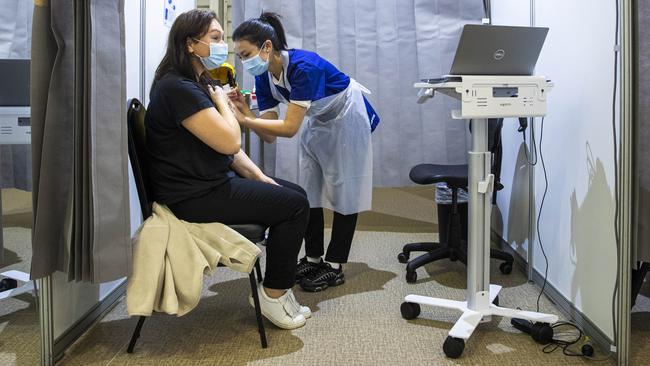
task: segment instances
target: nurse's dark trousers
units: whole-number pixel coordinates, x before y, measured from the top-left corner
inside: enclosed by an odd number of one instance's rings
[[[326,261],[336,263],[347,263],[356,226],[358,214],[344,215],[334,212],[331,238],[325,258]],[[305,248],[307,256],[315,258],[321,257],[325,254],[324,247],[324,216],[322,208],[311,208],[310,211],[309,221],[305,235]]]

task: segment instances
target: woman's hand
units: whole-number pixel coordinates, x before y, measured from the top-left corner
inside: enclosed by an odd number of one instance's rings
[[[255,179],[261,182],[270,184],[278,186],[280,186],[276,181],[269,177],[264,174],[262,174]]]
[[[220,106],[227,105],[228,101],[228,99],[227,95],[223,90],[221,87],[217,86],[218,87],[213,87],[212,85],[208,85],[207,87],[211,98],[215,105]]]

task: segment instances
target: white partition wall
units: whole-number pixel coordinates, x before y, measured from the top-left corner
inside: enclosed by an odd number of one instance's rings
[[[539,226],[541,240],[548,258],[548,284],[571,305],[570,311],[577,311],[576,316],[586,318],[589,323],[611,340],[614,335],[613,329],[612,300],[617,268],[617,252],[614,233],[614,172],[613,115],[618,119],[618,101],[613,101],[614,83],[614,59],[616,5],[614,1],[575,0],[571,1],[555,0],[536,1],[532,10],[529,1],[495,0],[492,4],[494,24],[509,25],[529,25],[532,20],[536,26],[550,27],[550,31],[538,63],[536,73],[550,78],[556,84],[549,98],[549,111],[544,123],[542,150],[548,176],[548,189]],[[502,181],[506,188],[499,197],[495,230],[525,259],[528,254],[528,176],[522,137],[514,127],[515,121],[504,124],[503,135],[504,151]],[[541,162],[534,168],[535,198],[535,210],[539,210],[545,186],[543,168]],[[539,238],[535,238],[533,254],[533,269],[543,276],[546,268]],[[541,121],[535,121],[538,142],[540,137]]]
[[[537,4],[535,11],[536,25],[550,27],[548,46],[540,59],[538,71],[553,78],[557,84],[553,96],[557,103],[551,103],[545,131],[547,142],[544,146],[550,184],[547,211],[543,213],[540,230],[546,238],[542,238],[548,253],[552,253],[555,261],[549,265],[549,281],[597,326],[609,336],[613,338],[611,302],[616,276],[616,248],[614,232],[614,164],[613,125],[619,122],[611,120],[615,114],[612,109],[618,109],[618,102],[613,100],[614,81],[615,5],[614,1],[596,1],[590,0],[574,1],[546,0]],[[542,187],[542,174],[536,174],[536,187]],[[543,270],[541,260],[535,260],[535,268],[539,271]],[[534,258],[542,258],[538,245],[534,253]],[[536,189],[537,203],[541,200],[541,189]],[[558,12],[567,15],[558,18]],[[544,221],[544,215],[551,220]]]
[[[143,103],[148,106],[150,88],[154,78],[155,71],[163,56],[166,48],[168,32],[170,28],[165,24],[164,17],[165,8],[163,0],[146,0],[146,15],[145,22],[146,26],[145,63],[145,76],[144,81],[145,85],[145,94]],[[176,7],[176,15],[191,9],[196,8],[196,0],[172,0]]]

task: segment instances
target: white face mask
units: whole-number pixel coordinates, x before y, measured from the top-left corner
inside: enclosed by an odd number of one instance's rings
[[[204,66],[209,70],[215,69],[219,67],[226,61],[228,54],[228,43],[215,43],[211,42],[209,44],[205,42],[200,40],[196,40],[196,41],[210,46],[210,54],[206,57],[199,57]]]

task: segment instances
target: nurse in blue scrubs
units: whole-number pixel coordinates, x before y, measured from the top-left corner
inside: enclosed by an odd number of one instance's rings
[[[306,256],[299,261],[296,279],[305,291],[319,291],[345,283],[342,265],[347,262],[359,212],[370,210],[372,198],[372,154],[371,133],[379,122],[379,118],[363,94],[370,92],[317,54],[309,51],[288,48],[283,27],[277,14],[263,13],[260,17],[246,20],[233,33],[235,49],[246,70],[254,76],[260,117],[256,117],[244,102],[243,97],[237,90],[230,95],[236,110],[235,114],[241,125],[251,128],[267,142],[273,142],[276,136],[291,137],[296,136],[307,116],[300,138],[298,183],[306,190],[310,204],[310,219],[305,239]],[[331,209],[334,213],[331,240],[325,254],[323,208]],[[286,115],[280,119],[278,106],[281,102],[287,105]]]

